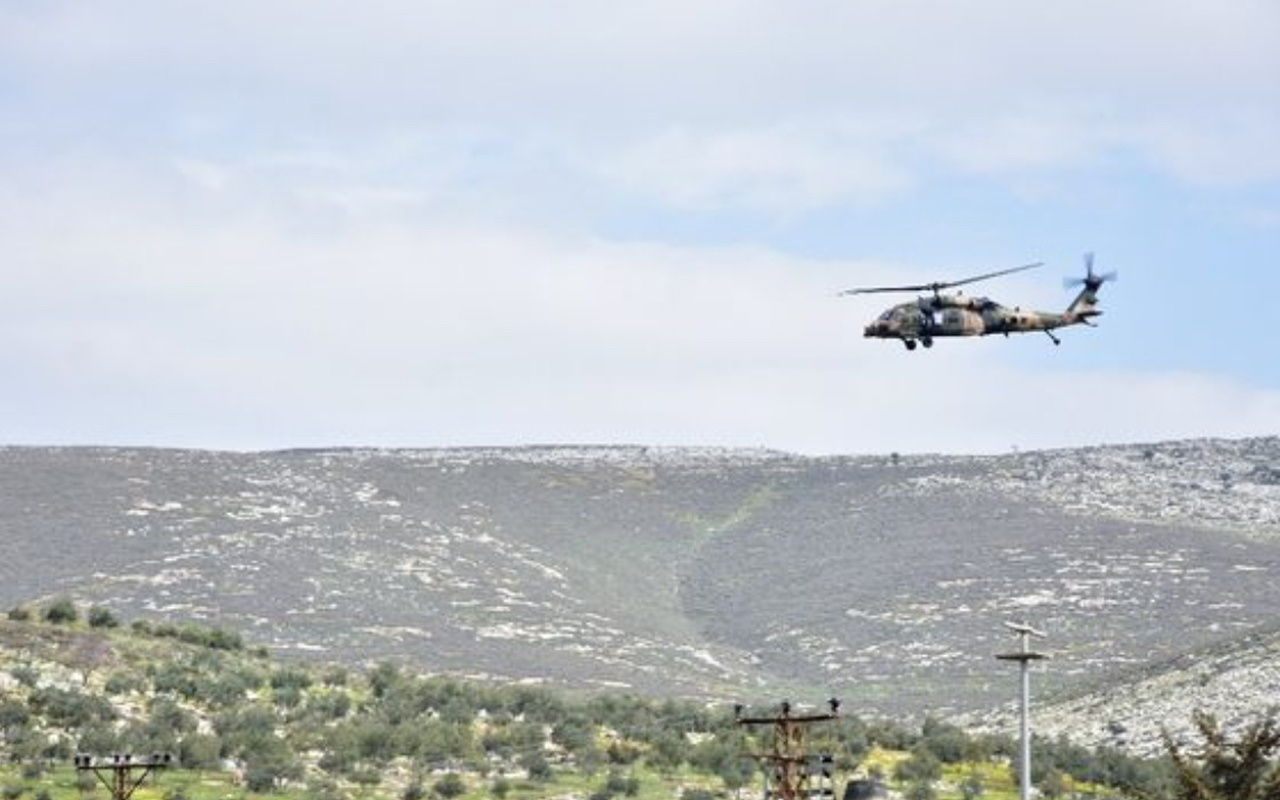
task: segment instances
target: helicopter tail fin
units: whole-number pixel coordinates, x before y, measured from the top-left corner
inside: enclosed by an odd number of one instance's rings
[[[1066,311],[1066,316],[1080,320],[1086,320],[1101,315],[1103,312],[1097,308],[1097,291],[1086,288],[1079,293],[1068,307]]]
[[[1074,320],[1087,323],[1089,319],[1101,315],[1102,311],[1097,309],[1097,294],[1102,285],[1107,282],[1113,281],[1118,277],[1115,272],[1096,274],[1093,269],[1093,252],[1085,254],[1084,259],[1087,273],[1084,277],[1066,281],[1065,285],[1069,288],[1075,286],[1082,286],[1081,290],[1068,307],[1065,316]]]

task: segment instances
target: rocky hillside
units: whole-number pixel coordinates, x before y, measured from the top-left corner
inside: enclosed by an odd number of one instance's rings
[[[1275,576],[1280,565],[1280,439],[1270,438],[1013,454],[1000,457],[806,458],[771,452],[607,447],[399,451],[343,450],[245,454],[172,450],[0,448],[0,604],[65,594],[136,616],[226,624],[281,655],[353,662],[392,657],[429,669],[585,688],[626,688],[652,694],[732,698],[840,694],[851,707],[891,713],[975,714],[1000,705],[1011,694],[1013,676],[991,656],[1012,644],[1000,621],[1024,618],[1052,633],[1044,647],[1055,655],[1037,677],[1039,688],[1063,699],[1062,726],[1092,735],[1115,716],[1142,730],[1202,703],[1236,714],[1259,708],[1280,686],[1271,663]],[[1210,692],[1198,677],[1178,684],[1176,709],[1153,702],[1171,693],[1152,681],[1189,658],[1200,669],[1214,653],[1235,653],[1214,674],[1247,691]],[[1124,706],[1125,691],[1147,699]]]

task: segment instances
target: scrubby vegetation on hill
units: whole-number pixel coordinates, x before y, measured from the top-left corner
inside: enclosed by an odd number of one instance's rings
[[[59,588],[85,607],[111,609],[100,619],[166,616],[249,631],[277,655],[341,662],[360,672],[368,660],[391,660],[439,673],[477,674],[582,692],[612,687],[652,697],[697,697],[729,703],[753,695],[839,694],[853,708],[895,717],[932,714],[1010,729],[997,710],[1011,699],[1009,676],[990,657],[1006,645],[998,620],[1025,617],[1047,632],[1054,661],[1036,674],[1038,728],[1100,746],[1118,741],[1110,728],[1122,728],[1130,751],[1158,756],[1160,724],[1205,707],[1227,722],[1248,716],[1280,693],[1272,656],[1279,649],[1273,575],[1280,569],[1280,437],[966,457],[805,457],[754,451],[605,447],[305,451],[236,453],[153,448],[0,448],[0,608]]]
[[[1176,797],[1180,800],[1262,800],[1280,797],[1280,722],[1273,715],[1249,724],[1238,738],[1229,737],[1212,715],[1200,713],[1194,717],[1201,744],[1195,748],[1181,743],[1165,732],[1165,745],[1171,760],[1176,778]]]
[[[162,781],[169,799],[282,793],[320,798],[539,797],[571,795],[605,800],[614,796],[667,797],[679,789],[685,798],[717,797],[759,781],[756,764],[743,756],[767,747],[734,723],[731,710],[682,701],[656,701],[615,693],[575,698],[533,685],[492,685],[446,677],[419,675],[387,661],[365,669],[274,663],[262,649],[249,650],[233,631],[141,621],[122,627],[102,608],[84,615],[67,601],[57,599],[39,611],[17,608],[0,625],[0,747],[10,767],[0,768],[0,789],[7,800],[55,798],[94,791],[94,784],[68,767],[73,753],[173,753],[180,769]],[[1004,737],[969,737],[956,727],[929,719],[919,730],[885,721],[845,717],[816,731],[811,749],[832,753],[842,774],[877,777],[921,800],[933,797],[1011,796],[1008,762],[1014,746]],[[1091,752],[1060,741],[1040,743],[1037,782],[1047,796],[1112,789],[1155,791],[1167,778],[1159,767],[1108,752]]]

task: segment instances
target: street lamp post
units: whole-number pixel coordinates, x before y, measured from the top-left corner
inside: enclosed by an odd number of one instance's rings
[[[1031,737],[1029,717],[1030,697],[1030,662],[1049,658],[1045,654],[1030,651],[1030,636],[1043,638],[1047,635],[1023,623],[1004,622],[1006,627],[1018,634],[1021,648],[1016,652],[997,654],[996,658],[1000,660],[1018,662],[1020,666],[1021,692],[1020,725],[1021,751],[1019,768],[1020,788],[1019,800],[1029,800],[1031,788]]]

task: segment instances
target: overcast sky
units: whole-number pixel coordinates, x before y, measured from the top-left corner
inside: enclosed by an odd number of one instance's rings
[[[1270,0],[1084,0],[1069,3],[788,0],[599,2],[250,0],[14,1],[0,4],[0,444],[124,444],[249,450],[322,445],[418,446],[553,443],[762,446],[808,453],[971,452],[1280,432],[1280,5]],[[899,297],[836,297],[847,286],[944,280],[1040,260],[1046,267],[987,282],[977,290],[1010,305],[1061,310],[1086,249],[1121,279],[1103,289],[1101,327],[1067,329],[1058,348],[1042,335],[941,341],[929,352],[862,338],[862,326]]]

